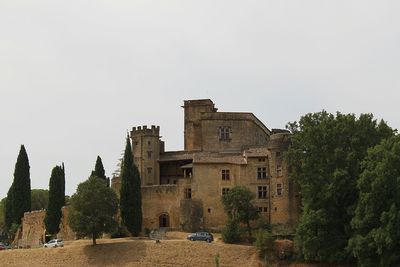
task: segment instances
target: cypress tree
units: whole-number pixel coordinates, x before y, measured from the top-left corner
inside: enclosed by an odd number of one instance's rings
[[[133,204],[133,227],[132,235],[134,236],[138,236],[141,231],[142,227],[142,217],[143,219],[142,211],[141,190],[141,181],[139,172],[137,167],[133,164],[134,169],[133,198],[134,203]]]
[[[49,200],[48,207],[46,211],[45,222],[46,232],[53,235],[59,232],[59,225],[61,220],[62,214],[61,208],[65,205],[65,174],[64,165],[60,166],[57,166],[53,168],[50,179],[49,184]]]
[[[11,226],[13,222],[12,220],[13,218],[12,201],[13,202],[12,198],[13,190],[13,186],[12,184],[8,191],[5,206],[5,224],[7,229],[10,229]]]
[[[95,176],[101,178],[106,182],[107,186],[109,186],[109,183],[110,179],[105,176],[105,171],[103,165],[102,160],[100,156],[97,156],[95,167],[94,171],[92,171],[91,176]]]
[[[139,172],[133,161],[133,157],[131,144],[128,135],[126,141],[126,145],[123,159],[122,163],[121,176],[120,203],[121,218],[123,224],[133,236],[137,236],[141,232],[142,220],[141,200],[140,187],[140,179]]]
[[[22,144],[20,150],[15,167],[14,175],[14,179],[12,187],[13,188],[11,206],[12,204],[12,223],[20,224],[24,213],[31,210],[31,194],[30,169],[28,157],[25,148]]]

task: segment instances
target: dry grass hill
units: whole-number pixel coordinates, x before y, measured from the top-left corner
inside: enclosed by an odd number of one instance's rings
[[[151,266],[167,266],[171,267],[180,266],[215,266],[215,255],[219,254],[221,266],[259,266],[255,248],[251,246],[237,245],[230,245],[217,241],[210,244],[203,242],[193,242],[183,239],[187,234],[179,233],[171,234],[169,240],[162,240],[160,244],[152,240],[132,240],[131,238],[119,239],[99,239],[97,246],[92,246],[90,240],[81,240],[66,242],[64,248],[42,248],[0,251],[0,266],[27,266],[31,267],[40,266]]]

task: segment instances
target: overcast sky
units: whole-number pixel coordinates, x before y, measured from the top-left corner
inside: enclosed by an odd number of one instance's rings
[[[352,113],[373,113],[378,119],[382,118],[395,128],[400,128],[400,48],[400,1],[304,0],[217,1],[161,0],[97,1],[40,1],[0,0],[0,198],[5,196],[12,181],[15,164],[21,143],[25,145],[30,160],[32,188],[47,188],[51,170],[56,165],[65,162],[66,172],[66,194],[73,194],[78,184],[86,179],[94,167],[97,154],[102,157],[107,175],[112,175],[124,146],[126,132],[134,126],[155,124],[161,126],[161,134],[168,150],[183,150],[183,111],[180,107],[185,99],[211,98],[221,111],[241,111],[252,112],[270,128],[284,128],[287,122],[297,120],[305,113],[321,111]]]

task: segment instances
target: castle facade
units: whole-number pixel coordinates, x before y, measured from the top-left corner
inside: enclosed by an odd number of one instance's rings
[[[288,178],[288,169],[283,154],[288,148],[290,141],[290,134],[287,130],[269,129],[252,113],[218,112],[211,99],[184,101],[184,151],[165,151],[165,146],[160,137],[160,128],[155,126],[133,127],[130,135],[135,163],[141,175],[142,191],[143,228],[153,229],[163,227],[188,230],[201,228],[220,229],[225,225],[227,219],[221,201],[221,196],[235,186],[245,186],[255,194],[255,204],[266,221],[272,224],[282,224],[292,226],[299,220],[299,199],[295,187]],[[119,194],[120,184],[119,177],[113,177],[112,188]]]

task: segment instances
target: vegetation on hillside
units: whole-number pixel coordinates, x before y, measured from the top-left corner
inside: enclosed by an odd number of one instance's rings
[[[364,114],[357,118],[351,114],[345,115],[338,112],[335,116],[324,111],[318,113],[308,114],[302,117],[299,122],[289,123],[288,127],[293,134],[291,139],[292,143],[287,155],[289,165],[291,170],[290,176],[300,187],[303,209],[301,218],[297,229],[295,241],[301,255],[305,260],[334,263],[340,263],[352,261],[352,254],[347,248],[349,239],[354,235],[354,230],[351,225],[356,209],[357,202],[359,198],[359,190],[357,182],[363,169],[362,162],[366,157],[368,149],[378,144],[383,140],[392,136],[395,132],[383,121],[377,123],[370,114]]]

